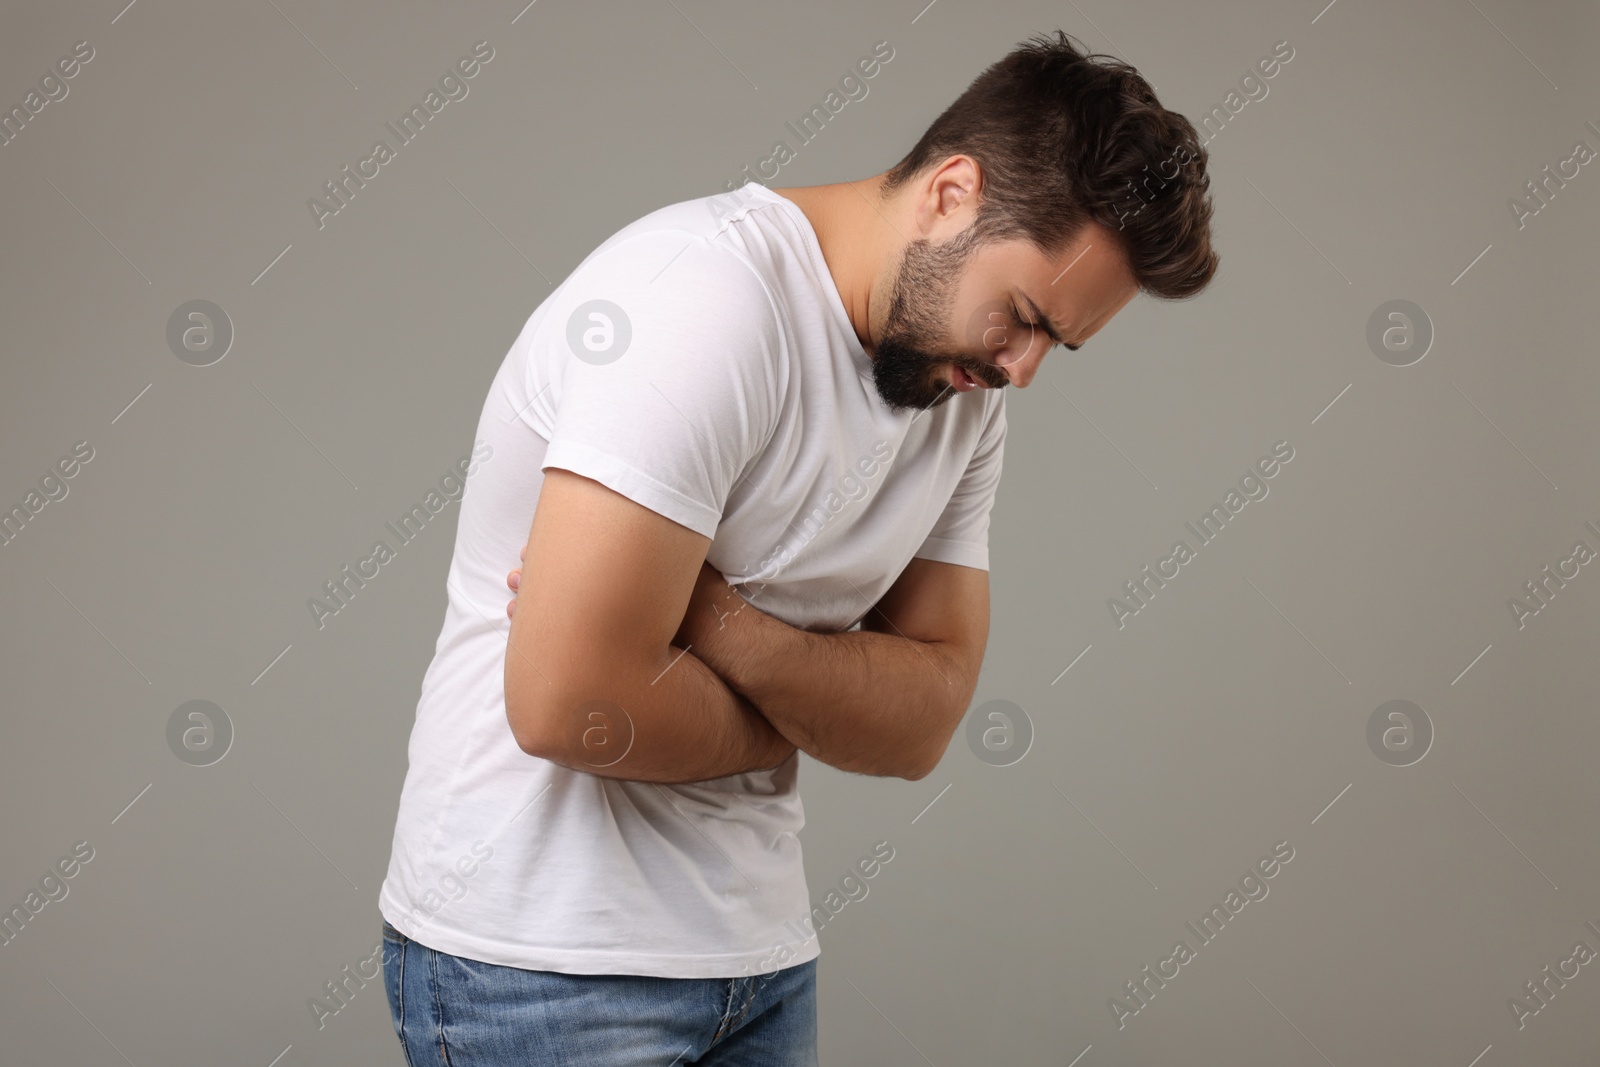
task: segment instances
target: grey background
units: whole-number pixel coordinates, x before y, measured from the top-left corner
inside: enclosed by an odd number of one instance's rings
[[[821,933],[821,1057],[829,1064],[1588,1064],[1600,1042],[1600,978],[1589,965],[1520,1031],[1506,1002],[1600,924],[1595,643],[1600,576],[1591,564],[1520,630],[1506,602],[1600,524],[1594,309],[1600,164],[1590,164],[1519,231],[1506,202],[1600,123],[1595,5],[1422,2],[861,4],[307,3],[7,4],[0,38],[0,103],[9,109],[80,39],[96,56],[0,156],[4,250],[0,500],[8,508],[81,439],[95,456],[0,555],[5,719],[0,754],[0,902],[9,910],[80,839],[95,856],[0,955],[0,1021],[8,1062],[93,1064],[401,1063],[379,980],[319,1029],[306,1002],[372,951],[409,726],[442,616],[454,507],[319,632],[304,603],[467,452],[487,385],[526,316],[596,243],[646,210],[721,190],[883,39],[895,58],[769,186],[863,178],[890,166],[973,77],[1030,34],[1058,26],[1141,67],[1167,105],[1199,121],[1278,40],[1296,56],[1210,143],[1221,275],[1195,302],[1134,301],[1078,356],[1057,349],[1028,391],[1011,396],[1007,466],[992,523],[993,629],[975,702],[1013,700],[1036,732],[1021,761],[992,767],[958,734],[939,770],[919,783],[845,775],[807,759],[805,849],[814,902],[881,839],[896,857]],[[1118,630],[1105,603],[1282,439],[1295,458],[1140,614]],[[480,39],[496,58],[322,230],[304,205]],[[1278,840],[1296,851],[1269,887],[1121,1030],[1107,1001],[1158,959]],[[193,298],[220,304],[237,331],[226,359],[197,369],[166,347],[168,315]],[[1437,331],[1426,359],[1397,369],[1367,348],[1367,317],[1392,298],[1419,303]],[[194,698],[220,704],[237,733],[222,762],[190,767],[167,749],[168,716]],[[1367,748],[1367,718],[1389,699],[1414,700],[1437,732],[1421,763],[1390,767]]]

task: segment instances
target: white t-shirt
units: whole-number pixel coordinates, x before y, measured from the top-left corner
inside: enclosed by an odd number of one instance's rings
[[[769,972],[817,957],[798,832],[804,824],[796,756],[774,769],[689,784],[660,784],[603,778],[524,754],[506,719],[503,679],[508,630],[506,577],[527,540],[545,468],[560,467],[591,478],[712,540],[707,559],[764,611],[793,626],[839,631],[857,624],[915,556],[986,569],[989,515],[1002,469],[1005,389],[958,393],[933,410],[892,410],[883,403],[808,219],[794,203],[753,182],[738,190],[661,207],[621,229],[592,252],[528,319],[494,378],[478,425],[483,461],[466,483],[449,574],[446,616],[421,690],[380,911],[395,928],[432,948],[490,963],[571,973],[705,978]]]

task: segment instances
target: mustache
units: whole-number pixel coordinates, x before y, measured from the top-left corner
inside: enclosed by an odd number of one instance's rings
[[[944,362],[949,362],[959,367],[976,380],[992,388],[1003,388],[1009,381],[1004,374],[987,364],[973,363],[956,359],[948,359]]]

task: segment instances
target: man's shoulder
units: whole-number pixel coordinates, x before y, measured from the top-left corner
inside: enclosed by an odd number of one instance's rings
[[[734,263],[753,273],[758,273],[757,266],[741,250],[729,230],[746,221],[754,211],[782,211],[782,199],[760,185],[746,185],[729,191],[676,201],[651,210],[618,229],[595,249],[585,261],[612,258],[611,253],[624,249],[634,251],[651,244],[682,245],[690,238],[698,238],[707,254],[699,258],[698,268],[705,270],[731,270]]]
[[[573,373],[590,378],[589,365],[605,369],[602,376],[613,377],[619,372],[698,378],[706,384],[714,376],[768,396],[774,407],[787,379],[793,349],[770,282],[733,242],[719,239],[711,197],[678,202],[651,212],[622,228],[593,250],[540,306],[526,325],[524,347],[534,380],[559,387]]]
[[[764,396],[766,406],[776,412],[787,389],[797,349],[780,287],[763,264],[746,254],[742,232],[726,233],[726,226],[739,226],[751,209],[782,210],[775,194],[736,190],[730,193],[679,201],[651,211],[619,229],[587,255],[529,317],[517,346],[528,366],[531,393],[548,384],[556,397],[570,372],[586,376],[587,364],[610,367],[610,372],[634,370],[689,377],[718,376],[741,381],[746,391]]]
[[[635,231],[644,232],[662,229],[693,233],[713,242],[726,237],[730,228],[749,218],[752,212],[767,211],[783,212],[784,199],[764,186],[754,183],[748,183],[735,189],[681,200],[661,206],[639,217],[616,232],[612,239],[627,237]],[[734,243],[724,240],[725,247],[732,248]]]
[[[641,306],[697,314],[705,325],[728,330],[777,326],[777,310],[770,279],[733,243],[720,239],[710,208],[698,200],[669,205],[629,224],[597,247],[572,273],[564,285],[570,300],[612,299],[626,307],[623,297]]]

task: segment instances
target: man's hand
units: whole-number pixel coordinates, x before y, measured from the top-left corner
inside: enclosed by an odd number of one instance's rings
[[[516,593],[519,587],[522,570],[520,566],[508,573],[507,584],[512,591],[513,595],[507,606],[506,612],[509,619],[514,616],[516,601]],[[519,560],[525,561],[526,546],[519,550]]]

